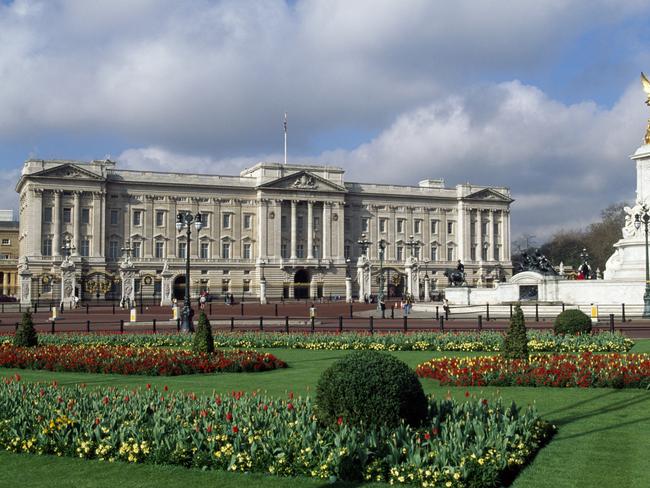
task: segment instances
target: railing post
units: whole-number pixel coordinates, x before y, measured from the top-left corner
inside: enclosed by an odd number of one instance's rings
[[[374,318],[371,314],[371,316],[369,316],[369,330],[371,335],[375,334],[374,333]]]
[[[609,314],[609,328],[611,333],[613,333],[615,332],[614,315],[615,314]]]
[[[563,301],[561,305],[562,307],[562,312],[566,311],[565,310],[565,304]]]
[[[34,312],[35,314],[38,313],[38,302],[37,302],[34,307]]]
[[[260,331],[264,331],[263,318],[263,316],[260,316],[259,321],[259,329]]]
[[[5,309],[4,304],[4,302],[2,302],[1,306],[2,304],[2,313],[4,313],[4,307]]]
[[[489,303],[486,303],[486,321],[490,322],[490,308]]]
[[[447,307],[445,308],[445,312],[444,316],[445,320],[449,320],[449,307]]]
[[[177,332],[180,332],[180,325],[181,321],[180,318],[177,318],[176,320]]]
[[[482,315],[478,315],[478,331],[482,331]]]
[[[17,321],[15,324],[15,331],[17,331],[19,326],[19,324]]]
[[[244,305],[243,300],[240,304],[240,315],[243,316],[244,316]]]
[[[439,324],[440,332],[444,332],[444,325],[445,317],[441,315],[439,319]]]
[[[209,302],[209,314],[211,317],[212,313],[212,302]]]
[[[285,332],[288,333],[289,333],[289,317],[287,316],[285,316]]]
[[[54,334],[55,332],[55,324],[56,320],[52,320],[51,323],[51,334]]]
[[[86,332],[89,333],[90,333],[90,320],[87,320],[86,323]]]
[[[275,310],[275,315],[277,318],[278,314],[278,305],[277,302],[274,306]]]
[[[22,309],[20,301],[19,304],[19,312],[22,312]]]
[[[391,306],[391,319],[394,319],[394,310],[395,308],[393,303]]]
[[[539,304],[537,303],[535,303],[535,321],[538,322],[539,322]]]
[[[408,331],[408,317],[409,316],[405,315],[403,317],[403,331],[406,332]]]
[[[156,321],[155,317],[152,321],[152,326],[153,334],[156,334],[157,332],[156,325]]]
[[[513,306],[511,303],[509,306],[509,318],[512,319],[513,313]]]
[[[353,306],[352,302],[349,306],[349,318],[352,319],[353,319]]]
[[[230,331],[233,332],[234,330],[234,317],[231,317],[230,320]]]
[[[112,314],[115,315],[115,304],[113,301],[112,306]]]
[[[86,303],[86,308],[85,306],[86,310],[86,314],[89,314],[89,305],[90,304]]]
[[[624,323],[626,322],[626,318],[625,305],[624,303],[621,304],[622,310],[622,322]]]
[[[313,316],[310,317],[311,329],[311,333],[314,333],[315,331],[315,317]]]
[[[435,316],[437,321],[439,318],[439,306],[436,306],[435,308],[436,314]]]
[[[122,319],[120,319],[120,333],[123,334],[124,332],[124,320]]]
[[[339,332],[342,332],[343,330],[343,316],[341,315],[339,315],[338,320],[338,328]]]

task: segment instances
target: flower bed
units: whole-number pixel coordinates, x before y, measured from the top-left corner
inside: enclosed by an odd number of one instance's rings
[[[0,366],[29,369],[44,369],[54,371],[70,371],[77,372],[173,376],[177,375],[222,372],[258,372],[287,367],[285,363],[271,354],[252,351],[216,351],[210,354],[198,354],[185,350],[165,348],[154,348],[102,345],[80,345],[76,344],[44,345],[34,348],[23,348],[4,343],[0,347]]]
[[[430,421],[418,431],[403,424],[393,429],[363,430],[341,419],[332,427],[322,427],[316,420],[310,398],[276,398],[238,393],[225,397],[198,397],[194,394],[168,393],[153,390],[91,389],[29,383],[23,385],[17,377],[0,383],[0,448],[14,451],[136,463],[150,463],[244,472],[260,472],[290,476],[300,475],[333,481],[337,479],[386,481],[392,483],[416,483],[422,486],[499,486],[514,475],[552,435],[553,427],[540,419],[531,407],[519,413],[514,406],[504,407],[500,400],[489,401],[473,398],[465,402],[429,399]]]
[[[557,354],[531,355],[528,363],[521,360],[506,360],[500,356],[466,357],[456,357],[433,359],[417,366],[416,372],[419,376],[438,380],[441,385],[466,386],[526,386],[644,388],[650,386],[650,354],[593,354],[588,352],[580,354]]]
[[[486,331],[480,333],[476,332],[450,333],[426,332],[398,333],[378,333],[374,334],[353,332],[337,333],[313,333],[245,332],[213,332],[215,347],[254,348],[285,348],[323,350],[355,350],[366,349],[395,351],[399,350],[464,351],[485,351],[496,352],[502,350],[503,334],[498,332]],[[528,347],[530,352],[627,352],[635,343],[621,334],[605,332],[590,335],[570,336],[556,336],[549,332],[528,331]],[[190,347],[192,337],[185,334],[65,334],[39,334],[39,341],[43,344],[96,344],[135,345],[149,347],[163,346],[182,347]]]

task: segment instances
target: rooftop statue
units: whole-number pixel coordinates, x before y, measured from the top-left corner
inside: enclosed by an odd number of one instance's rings
[[[650,81],[642,71],[641,76],[641,80],[642,86],[647,98],[645,103],[650,107]],[[650,144],[650,119],[648,125],[644,139],[644,144]]]

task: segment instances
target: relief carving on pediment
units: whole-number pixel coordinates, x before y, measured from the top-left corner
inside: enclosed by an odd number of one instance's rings
[[[318,185],[317,184],[312,176],[306,174],[302,174],[299,178],[296,179],[292,185],[293,188],[300,189],[317,189]]]

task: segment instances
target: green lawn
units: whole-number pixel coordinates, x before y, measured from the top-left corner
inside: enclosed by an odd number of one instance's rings
[[[647,473],[647,454],[650,450],[650,391],[642,390],[524,388],[470,388],[470,392],[490,397],[497,394],[522,406],[535,403],[543,417],[559,426],[559,432],[514,483],[514,487],[607,487],[612,486],[645,487],[650,485],[650,477]],[[308,479],[294,479],[190,470],[180,468],[106,463],[0,452],[0,486],[24,487],[127,487],[218,486],[231,487],[254,484],[260,487],[326,486],[326,482]],[[199,375],[167,378],[44,372],[24,370],[0,370],[0,375],[20,373],[25,381],[49,381],[55,378],[60,384],[85,383],[89,385],[139,387],[149,383],[160,388],[166,385],[170,388],[203,393],[259,389],[273,395],[283,395],[290,390],[303,395],[313,393],[319,375],[330,363],[348,353],[344,351],[314,351],[275,349],[270,351],[290,364],[291,368],[266,373]],[[461,400],[467,388],[440,388],[432,380],[422,380],[426,392],[438,395],[450,394]],[[395,355],[413,367],[432,356],[450,354],[425,352],[396,352]],[[650,340],[639,341],[633,352],[650,352]],[[364,484],[364,487],[388,485]]]

